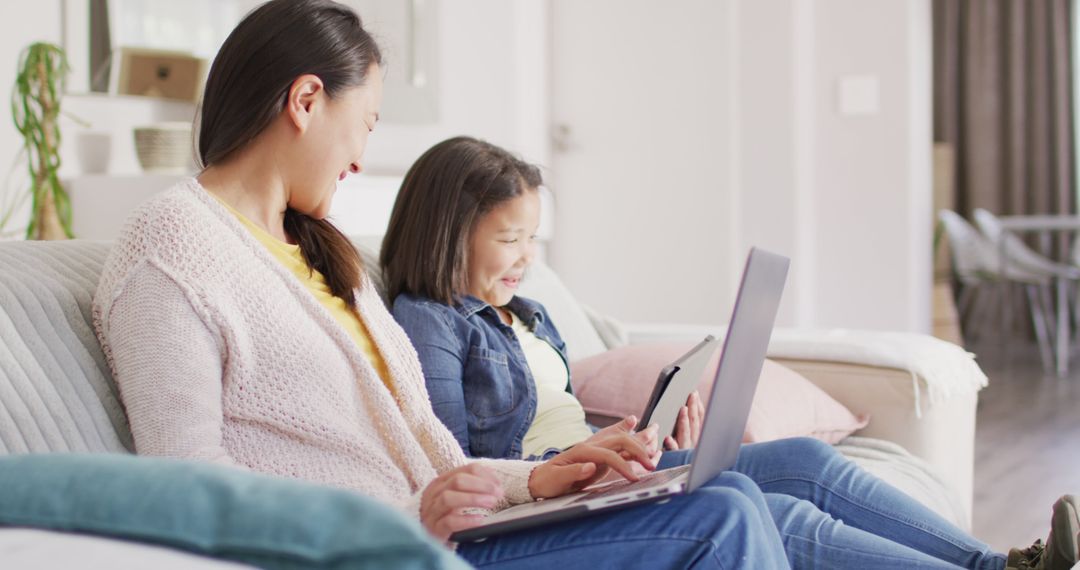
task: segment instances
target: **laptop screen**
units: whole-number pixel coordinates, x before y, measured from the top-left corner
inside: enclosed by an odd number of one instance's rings
[[[790,262],[788,258],[753,247],[748,257],[718,364],[701,434],[695,450],[686,491],[691,492],[734,465],[737,458],[754,394],[756,389],[778,310]]]

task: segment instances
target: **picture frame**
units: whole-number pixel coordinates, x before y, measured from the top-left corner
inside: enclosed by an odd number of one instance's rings
[[[116,88],[116,94],[156,97],[176,100],[196,102],[201,95],[206,74],[207,61],[188,53],[144,48],[119,47],[119,69]]]
[[[221,44],[246,11],[258,4],[259,0],[188,0],[184,2],[163,2],[159,0],[61,0],[60,12],[61,42],[68,56],[70,71],[64,92],[77,94],[92,93],[118,94],[121,48],[133,48],[183,53],[210,61]]]

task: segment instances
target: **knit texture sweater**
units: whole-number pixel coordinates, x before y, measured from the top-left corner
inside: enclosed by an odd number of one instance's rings
[[[347,333],[294,275],[283,266],[215,199],[192,178],[147,201],[129,217],[106,262],[94,301],[94,325],[117,383],[127,413],[137,453],[212,461],[349,489],[390,502],[418,517],[421,491],[437,475],[468,462],[454,438],[433,413],[415,351],[382,302],[368,277],[354,293],[358,313],[387,364],[394,389],[392,393]],[[480,460],[498,474],[506,496],[501,507],[532,500],[526,483],[536,463],[507,460]]]

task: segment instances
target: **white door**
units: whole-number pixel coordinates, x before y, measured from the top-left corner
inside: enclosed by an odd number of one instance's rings
[[[730,0],[588,0],[553,0],[551,17],[552,163],[548,174],[558,213],[550,260],[576,296],[597,310],[630,322],[726,322],[735,291],[731,279],[732,240],[730,192],[731,163],[726,17]]]

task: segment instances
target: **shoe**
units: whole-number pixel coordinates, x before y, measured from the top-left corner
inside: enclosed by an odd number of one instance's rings
[[[1056,501],[1053,508],[1050,533],[1045,544],[1038,540],[1028,548],[1020,549],[1015,548],[1010,550],[1006,564],[1006,570],[1071,570],[1080,560],[1080,498],[1073,495],[1065,495]]]

